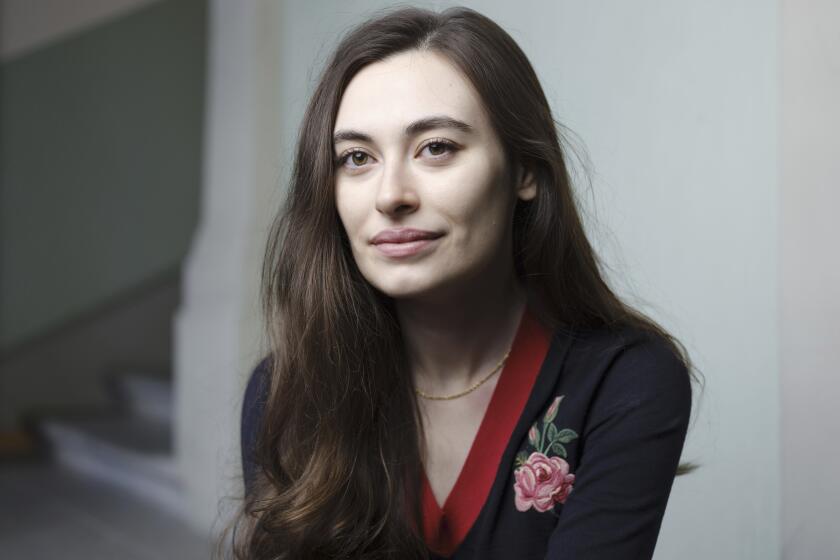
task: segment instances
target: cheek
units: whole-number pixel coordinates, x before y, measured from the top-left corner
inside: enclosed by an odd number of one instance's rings
[[[447,201],[446,207],[451,218],[460,228],[464,243],[485,245],[497,243],[505,234],[510,212],[510,199],[499,175],[487,174],[479,176],[473,174],[469,176],[464,176],[459,183],[463,188],[452,189]]]
[[[360,224],[360,205],[357,197],[353,197],[351,192],[347,188],[337,184],[335,189],[336,197],[336,208],[341,222],[352,244]]]

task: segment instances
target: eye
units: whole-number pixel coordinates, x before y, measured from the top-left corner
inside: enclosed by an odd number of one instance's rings
[[[449,153],[454,153],[458,148],[455,144],[444,139],[433,139],[422,146],[421,151],[428,149],[429,154],[435,159],[442,159]]]
[[[356,169],[366,164],[371,156],[365,152],[357,148],[353,148],[346,151],[336,158],[336,165],[343,166],[350,160],[353,164],[349,169]]]

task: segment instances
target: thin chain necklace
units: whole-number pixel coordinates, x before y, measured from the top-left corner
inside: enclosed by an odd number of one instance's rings
[[[503,357],[497,364],[491,373],[489,374],[483,379],[473,385],[465,391],[453,395],[443,396],[433,396],[426,393],[415,387],[415,393],[420,397],[432,400],[451,400],[468,394],[476,389],[487,381],[500,370],[501,370],[510,353],[510,348],[507,353]]]

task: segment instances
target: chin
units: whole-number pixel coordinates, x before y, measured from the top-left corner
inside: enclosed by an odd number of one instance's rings
[[[405,299],[421,297],[434,292],[435,285],[431,285],[409,281],[391,281],[387,282],[376,282],[372,284],[375,288],[387,296],[394,299]]]
[[[403,271],[390,271],[376,270],[369,273],[362,273],[372,286],[387,296],[396,299],[414,298],[426,296],[434,293],[442,285],[441,278],[430,278],[422,274],[417,274],[418,270],[407,273]]]

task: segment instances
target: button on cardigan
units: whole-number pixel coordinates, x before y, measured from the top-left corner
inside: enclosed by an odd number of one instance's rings
[[[692,396],[687,369],[661,337],[633,329],[586,329],[546,331],[527,309],[522,318],[512,349],[458,479],[442,509],[437,505],[425,476],[423,483],[424,534],[432,559],[481,560],[596,560],[647,559],[652,557],[687,432]],[[254,370],[246,388],[242,412],[242,458],[246,493],[251,490],[256,469],[251,455],[264,405],[268,361],[264,359]]]

